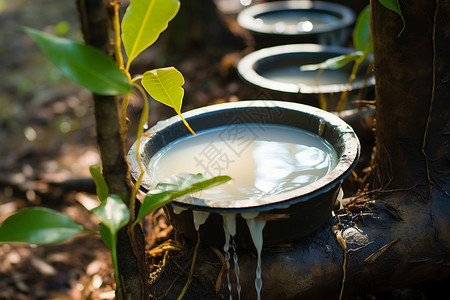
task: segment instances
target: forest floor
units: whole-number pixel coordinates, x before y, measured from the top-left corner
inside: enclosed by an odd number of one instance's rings
[[[39,206],[48,207],[67,214],[89,229],[96,229],[98,221],[92,217],[81,203],[95,205],[97,201],[93,194],[88,170],[90,165],[100,164],[95,135],[95,126],[90,93],[65,79],[57,69],[46,59],[33,40],[27,36],[17,26],[25,25],[52,33],[59,32],[80,40],[75,1],[58,1],[42,0],[36,1],[20,0],[15,1],[0,1],[0,75],[2,79],[0,83],[0,223],[16,211],[26,207]],[[41,247],[22,244],[0,244],[0,299],[113,299],[114,295],[111,259],[107,249],[98,236],[80,235],[61,244]]]
[[[101,164],[96,142],[92,98],[89,92],[68,81],[44,56],[33,40],[22,32],[16,25],[24,25],[78,40],[82,40],[74,1],[30,0],[0,1],[0,103],[0,224],[13,213],[26,207],[43,206],[65,213],[88,229],[98,229],[98,220],[87,211],[97,205],[94,182],[90,179],[89,166]],[[5,299],[114,299],[114,285],[113,270],[109,251],[98,236],[84,234],[70,239],[59,245],[41,246],[18,244],[0,244],[0,300]],[[183,111],[210,104],[248,99],[264,99],[265,95],[244,83],[235,73],[236,61],[249,49],[238,49],[221,58],[209,57],[200,51],[194,52],[180,60],[180,69],[186,80],[185,88],[186,94]],[[146,229],[148,250],[154,247],[171,237],[171,227],[159,210],[147,222]],[[148,126],[175,114],[171,110],[152,100]],[[133,134],[142,105],[139,99],[131,99],[129,115],[131,121],[128,148],[135,138]],[[139,59],[141,65],[151,65],[152,55],[148,54]]]
[[[43,206],[65,213],[88,229],[98,229],[98,220],[88,213],[88,209],[98,205],[93,182],[90,178],[89,166],[101,164],[96,142],[95,127],[91,94],[63,77],[59,71],[47,60],[34,41],[17,26],[23,25],[82,41],[75,1],[30,0],[0,1],[0,90],[0,224],[13,213],[26,207]],[[100,237],[86,234],[72,238],[59,245],[41,246],[18,244],[0,244],[0,299],[114,299],[114,282],[112,265],[108,249],[103,244]],[[191,58],[182,60],[180,69],[186,78],[186,96],[183,111],[213,103],[238,100],[238,94],[243,88],[242,82],[235,76],[230,80],[221,71],[221,61],[196,53]],[[158,211],[153,218],[153,225],[147,232],[149,249],[167,238],[171,228],[167,224],[164,217]],[[172,110],[152,100],[149,126],[174,114]],[[131,99],[129,115],[130,122],[129,147],[134,140],[133,129],[136,125],[142,105],[139,99]],[[144,64],[153,56],[144,54],[139,63]]]

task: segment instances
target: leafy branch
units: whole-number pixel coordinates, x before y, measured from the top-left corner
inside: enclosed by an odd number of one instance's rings
[[[32,207],[20,211],[7,218],[0,226],[0,242],[23,242],[40,245],[56,244],[64,241],[78,234],[85,233],[97,233],[83,227],[64,214],[48,208]],[[99,206],[94,208],[90,211],[98,217],[101,222],[99,232],[103,241],[111,251],[115,274],[114,274],[118,292],[120,296],[122,290],[117,261],[117,232],[130,221],[130,211],[119,196],[109,193],[109,189],[99,167],[91,166],[90,171],[96,184],[97,194],[101,202]],[[200,174],[192,174],[187,177],[175,176],[172,184],[160,184],[147,194],[138,212],[138,216],[132,225],[134,226],[147,215],[162,206],[179,197],[223,183],[231,179],[229,176],[222,176],[206,179]]]
[[[348,82],[350,86],[355,79],[358,70],[361,65],[373,52],[373,41],[370,26],[371,10],[368,4],[359,14],[355,25],[352,38],[355,51],[349,54],[339,56],[330,58],[323,62],[318,64],[314,64],[304,65],[300,67],[300,71],[315,71],[319,70],[318,76],[322,70],[327,69],[334,70],[339,69],[352,62],[354,63]],[[378,0],[382,5],[398,14],[401,18],[403,23],[403,27],[398,36],[400,36],[406,26],[406,25],[398,0]],[[345,108],[347,99],[348,89],[341,94],[335,111],[341,111]]]
[[[147,71],[143,75],[132,78],[129,72],[131,64],[136,57],[155,42],[179,10],[180,0],[132,0],[129,5],[120,25],[119,22],[119,3],[111,2],[114,12],[113,26],[116,61],[101,51],[91,46],[48,34],[28,27],[21,27],[25,32],[34,38],[44,53],[66,77],[97,95],[112,96],[123,96],[120,120],[122,144],[126,139],[126,110],[130,94],[137,90],[145,103],[139,122],[136,145],[140,148],[144,125],[148,119],[149,108],[147,93],[160,102],[174,109],[191,133],[195,133],[181,115],[181,108],[184,95],[183,85],[184,79],[181,73],[174,67],[163,68]],[[163,205],[177,198],[231,180],[229,176],[219,176],[207,179],[200,174],[191,174],[186,178],[182,176],[175,177],[170,184],[160,184],[146,195],[135,218],[135,201],[144,170],[138,150],[137,157],[141,173],[131,192],[131,199],[122,199],[119,195],[112,194],[99,166],[91,166],[90,171],[96,185],[100,205],[90,211],[100,219],[99,233],[107,247],[111,250],[117,287],[117,294],[120,299],[125,298],[119,272],[116,246],[119,230],[131,223],[131,231],[144,217]],[[35,207],[22,210],[7,218],[0,226],[0,242],[24,242],[42,245],[59,243],[81,233],[93,233],[63,214],[50,209]],[[122,43],[127,57],[126,65],[121,53]],[[140,79],[141,85],[137,84]]]

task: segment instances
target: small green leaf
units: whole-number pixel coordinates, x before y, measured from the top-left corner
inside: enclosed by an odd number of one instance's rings
[[[131,84],[125,74],[119,68],[110,57],[94,47],[75,42],[69,39],[53,36],[48,34],[31,28],[23,27],[23,30],[35,39],[45,54],[65,76],[96,94],[105,95],[120,95],[125,94],[131,91]]]
[[[90,166],[89,170],[90,170],[91,175],[93,178],[96,185],[96,191],[97,195],[100,200],[100,201],[104,201],[109,195],[109,188],[107,184],[101,171],[101,167],[99,166]]]
[[[373,52],[373,44],[371,32],[370,27],[370,5],[367,5],[361,12],[358,16],[353,33],[353,43],[356,50],[363,51]]]
[[[387,8],[395,12],[401,17],[403,23],[403,27],[398,35],[399,37],[403,31],[404,30],[406,25],[405,20],[402,14],[400,5],[399,4],[398,0],[379,0],[380,3]]]
[[[23,242],[42,245],[59,243],[75,235],[86,231],[83,226],[75,222],[65,215],[56,211],[45,208],[35,207],[22,210],[7,218],[0,227],[0,242]]]
[[[61,21],[55,25],[55,34],[59,36],[63,36],[64,35],[69,31],[70,27],[70,23],[66,21]]]
[[[341,68],[347,64],[351,62],[361,58],[364,54],[364,53],[360,51],[357,51],[346,55],[342,55],[330,58],[323,62],[318,64],[303,65],[300,68],[301,71],[315,71],[321,69],[329,69],[333,70]]]
[[[184,83],[184,79],[181,73],[175,67],[168,67],[166,68],[155,69],[144,73],[141,81],[142,85],[151,96],[156,100],[170,107],[172,107],[179,116],[186,127],[193,135],[196,135],[190,126],[181,114],[181,108],[184,95],[184,89],[181,87]]]
[[[99,230],[102,240],[109,249],[112,250],[113,244],[115,240],[111,235],[111,233],[107,227],[102,223],[101,222],[99,229]]]
[[[177,175],[171,178],[172,183],[162,183],[158,184],[155,190],[148,192],[140,208],[136,219],[135,224],[151,212],[177,198],[191,193],[200,191],[226,182],[232,179],[228,176],[217,176],[206,180],[202,174],[184,174],[182,175]]]
[[[127,206],[123,202],[121,198],[117,195],[111,194],[97,207],[91,210],[110,231],[111,235],[115,235],[119,230],[127,224],[130,218],[130,214]]]
[[[133,0],[128,7],[122,21],[122,39],[127,57],[128,55],[127,69],[135,57],[157,40],[161,32],[167,28],[168,22],[174,18],[178,11],[180,6],[180,0]]]
[[[177,114],[181,114],[181,109],[184,92],[182,86],[184,83],[184,79],[181,73],[173,67],[167,67],[148,71],[143,74],[142,84],[148,93],[156,100],[170,107],[174,108]]]

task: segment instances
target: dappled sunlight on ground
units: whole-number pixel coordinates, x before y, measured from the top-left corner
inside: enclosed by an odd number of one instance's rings
[[[76,9],[74,1],[30,0],[0,1],[0,91],[0,223],[17,210],[38,205],[48,207],[67,214],[88,229],[98,230],[98,220],[87,212],[97,204],[94,182],[90,179],[89,166],[101,164],[96,142],[94,110],[90,93],[70,82],[46,59],[33,40],[16,27],[24,25],[81,41]],[[83,234],[58,245],[37,247],[23,244],[0,244],[0,299],[114,299],[114,279],[109,251],[98,236],[90,236]],[[223,61],[208,59],[201,51],[184,58],[179,67],[186,79],[186,96],[182,111],[213,103],[238,100],[238,93],[255,96],[250,88],[242,89],[241,82],[237,76],[229,76],[239,56],[231,56]],[[145,223],[148,250],[171,236],[172,230],[161,210]],[[128,148],[134,140],[136,125],[142,106],[142,100],[131,96],[128,115],[130,119]],[[150,101],[149,126],[172,115],[173,111],[154,101]],[[151,64],[152,57],[144,54],[139,60],[139,65]]]

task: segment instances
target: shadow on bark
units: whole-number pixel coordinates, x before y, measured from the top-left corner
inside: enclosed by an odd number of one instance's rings
[[[407,28],[398,37],[403,25],[400,17],[376,1],[372,1],[372,22],[376,83],[376,151],[370,179],[372,191],[359,195],[357,211],[341,213],[338,218],[332,218],[311,236],[296,243],[263,249],[262,258],[262,299],[338,299],[344,275],[343,265],[346,254],[344,298],[348,298],[386,291],[415,284],[448,279],[450,275],[450,178],[450,89],[448,82],[450,75],[450,59],[447,46],[450,42],[450,31],[446,30],[446,22],[450,17],[450,3],[441,1],[425,1],[413,0],[400,4]],[[219,256],[209,248],[202,246],[198,253],[195,272],[191,285],[183,299],[228,299],[228,283],[226,273],[220,273],[223,264]],[[186,281],[194,248],[192,242],[186,241],[182,252],[168,261],[157,280],[152,283],[151,290],[155,298],[176,299]],[[256,299],[255,284],[256,252],[242,250],[238,253],[242,291],[239,296],[243,299]],[[348,247],[346,253],[332,231],[340,221],[339,231]],[[237,299],[236,282],[231,279],[233,298]],[[354,202],[346,207],[356,207]]]

